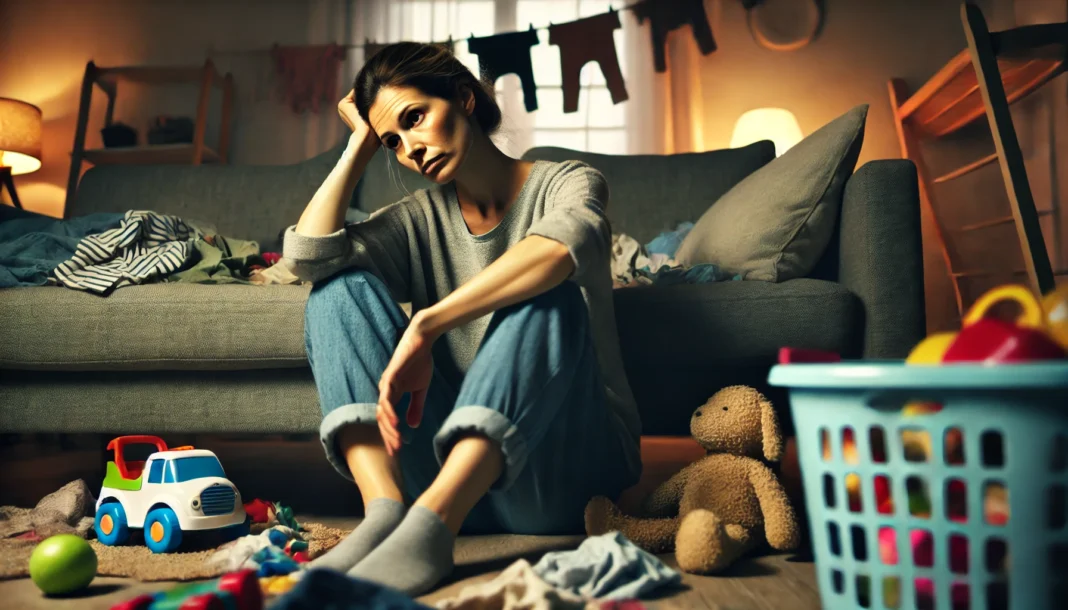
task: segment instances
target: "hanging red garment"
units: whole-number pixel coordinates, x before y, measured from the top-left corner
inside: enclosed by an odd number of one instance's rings
[[[335,97],[339,97],[338,80],[341,64],[345,57],[345,47],[332,43],[325,45],[303,46],[274,46],[271,51],[276,71],[282,79],[281,86],[283,96],[286,102],[295,113],[302,113],[309,108],[318,114],[322,100],[336,102]]]

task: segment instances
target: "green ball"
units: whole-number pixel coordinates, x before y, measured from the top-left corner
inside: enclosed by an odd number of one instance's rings
[[[31,579],[40,590],[47,595],[61,595],[76,592],[88,586],[95,577],[98,564],[97,556],[88,542],[78,536],[70,534],[62,534],[50,537],[39,543],[32,553],[29,563],[29,571]]]

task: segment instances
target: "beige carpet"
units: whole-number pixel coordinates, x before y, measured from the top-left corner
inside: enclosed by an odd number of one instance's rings
[[[98,558],[98,575],[126,577],[145,582],[164,581],[183,581],[210,578],[223,574],[223,568],[210,566],[207,559],[215,552],[215,548],[192,548],[183,552],[156,554],[143,545],[135,544],[114,547],[104,545],[95,540],[89,540]],[[28,562],[36,542],[16,539],[0,540],[0,579],[28,577]],[[337,544],[346,532],[316,523],[302,523],[309,546],[310,555],[314,557]],[[261,526],[253,529],[253,533],[264,530]]]

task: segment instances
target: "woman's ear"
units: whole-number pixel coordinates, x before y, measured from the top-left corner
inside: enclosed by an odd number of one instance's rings
[[[473,91],[469,85],[461,85],[459,89],[459,95],[461,106],[468,117],[473,115],[475,108],[475,96]]]

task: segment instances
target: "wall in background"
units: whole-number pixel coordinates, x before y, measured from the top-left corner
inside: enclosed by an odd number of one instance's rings
[[[209,53],[223,51],[214,58],[221,71],[232,71],[235,79],[234,129],[231,142],[231,162],[275,164],[295,162],[308,157],[307,125],[316,118],[293,114],[274,94],[276,83],[268,53],[228,53],[224,51],[269,49],[272,44],[305,44],[308,39],[310,3],[302,1],[264,0],[189,1],[93,0],[6,0],[0,3],[0,96],[21,99],[39,106],[43,114],[43,168],[36,173],[15,177],[21,198],[30,210],[57,216],[62,214],[81,85],[86,63],[92,59],[98,66],[135,65],[202,65]],[[114,119],[135,126],[143,142],[153,115],[194,116],[197,85],[150,86],[120,86]],[[106,96],[95,90],[86,147],[102,146],[99,129],[103,126]],[[206,142],[217,142],[220,96],[215,89]],[[337,113],[332,105],[323,111]]]

